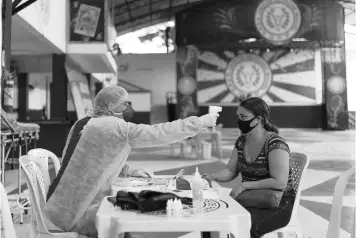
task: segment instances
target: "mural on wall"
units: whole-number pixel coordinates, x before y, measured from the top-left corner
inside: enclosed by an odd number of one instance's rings
[[[103,42],[105,29],[104,24],[104,1],[86,0],[71,0],[70,17],[70,29],[69,40],[73,42]]]
[[[325,98],[327,117],[327,129],[336,129],[341,130],[348,129],[349,126],[348,119],[347,94],[346,77],[345,58],[344,49],[340,48],[323,48],[322,51],[323,66],[324,72],[325,94]]]
[[[288,43],[293,39],[305,39],[307,42],[294,41],[300,44],[312,43],[316,41],[323,41],[327,44],[333,41],[344,41],[344,34],[337,25],[343,24],[343,7],[337,3],[324,1],[322,5],[316,0],[301,0],[297,1],[289,0],[243,0],[236,2],[236,1],[226,2],[218,4],[199,6],[177,14],[176,17],[176,43],[180,45],[195,44],[193,45],[212,44],[221,44],[231,42],[238,42],[253,38],[258,42],[268,43],[272,45],[280,45]]]
[[[197,97],[196,93],[197,89],[197,85],[196,74],[197,65],[198,49],[194,46],[188,46],[184,47],[179,47],[177,50],[176,66],[177,70],[177,98],[179,106],[177,108],[178,114],[180,118],[184,118],[198,114]]]
[[[49,21],[50,11],[50,1],[52,0],[41,0],[36,2],[36,5],[40,13],[42,19],[42,23],[46,25],[47,25]]]
[[[235,48],[236,49],[205,50],[201,48],[199,53],[197,71],[198,90],[197,95],[199,105],[212,104],[236,105],[242,98],[253,96],[260,97],[270,104],[279,104],[286,105],[295,104],[300,105],[321,103],[322,99],[322,87],[320,53],[317,51],[305,49],[280,49],[276,50],[260,49],[253,49],[248,51]]]

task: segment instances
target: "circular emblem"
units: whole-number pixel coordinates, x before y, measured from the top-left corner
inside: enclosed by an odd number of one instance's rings
[[[256,28],[263,38],[272,43],[276,45],[280,45],[292,39],[299,30],[302,22],[301,17],[301,13],[298,7],[293,0],[263,0],[258,6],[255,12],[254,19]]]
[[[271,84],[272,80],[272,72],[267,62],[260,57],[256,55],[252,54],[243,54],[232,59],[229,63],[226,70],[225,75],[226,84],[229,90],[238,97],[249,94],[253,97],[259,97],[265,94],[268,90]]]
[[[182,76],[178,81],[178,91],[183,95],[190,95],[196,91],[197,87],[197,83],[195,79],[193,77],[189,76]]]
[[[346,88],[346,84],[345,79],[339,76],[333,75],[335,76],[330,77],[327,82],[327,87],[330,92],[334,94],[340,94],[344,92]]]

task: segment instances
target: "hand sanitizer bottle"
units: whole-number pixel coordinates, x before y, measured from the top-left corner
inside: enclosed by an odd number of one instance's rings
[[[167,205],[166,210],[167,216],[172,216],[172,210],[173,204],[172,200],[169,199],[167,202]]]
[[[203,183],[200,173],[199,175],[198,167],[196,167],[196,171],[194,174],[191,184],[193,196],[193,205],[194,211],[198,213],[202,212],[203,202]]]

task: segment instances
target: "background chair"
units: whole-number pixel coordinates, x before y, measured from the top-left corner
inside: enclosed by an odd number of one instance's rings
[[[57,175],[60,168],[60,162],[57,156],[53,153],[45,149],[37,148],[38,149],[33,149],[28,152],[28,155],[30,155],[29,160],[35,162],[42,173],[42,177],[43,181],[44,191],[43,195],[47,195],[48,189],[51,183],[49,171],[48,161],[49,157],[52,161],[54,165],[55,170],[55,174]],[[17,200],[17,204],[21,211],[21,217],[22,215],[22,211],[27,211],[31,210],[30,203],[30,198],[28,192],[28,190],[26,190],[18,196]],[[43,198],[46,200],[46,197]]]
[[[8,202],[7,193],[2,183],[0,181],[0,226],[1,226],[1,222],[2,222],[3,227],[1,227],[0,228],[1,229],[3,228],[4,232],[4,236],[5,238],[8,237],[17,238],[11,214],[10,209]]]
[[[46,193],[45,189],[43,176],[41,170],[35,161],[37,159],[30,155],[24,155],[19,160],[21,168],[24,170],[28,188],[31,201],[32,214],[33,214],[31,226],[31,234],[33,234],[35,238],[73,238],[83,238],[87,237],[74,232],[64,232],[55,227],[52,228],[55,230],[50,230],[51,228],[48,229],[45,223],[45,219],[42,214],[42,210],[46,203]]]
[[[48,169],[48,159],[51,159],[54,165],[56,175],[57,175],[60,169],[60,161],[56,155],[50,151],[40,148],[35,148],[37,149],[33,149],[28,152],[28,155],[30,155],[38,159],[43,162],[44,165],[47,166],[47,171]]]
[[[326,238],[339,238],[340,227],[341,221],[342,205],[344,193],[347,184],[351,176],[355,175],[355,167],[352,168],[348,170],[339,177],[336,183],[334,191],[331,211],[328,228]],[[355,238],[355,209],[354,212],[354,218],[352,230],[351,234],[351,238]]]
[[[292,232],[296,234],[297,238],[303,238],[301,227],[298,218],[298,212],[300,200],[301,190],[301,185],[303,181],[305,176],[305,172],[309,164],[309,158],[306,154],[293,152],[291,155],[291,170],[293,182],[293,187],[296,192],[296,197],[294,202],[293,209],[290,221],[287,226],[266,234],[262,237],[266,238],[272,234],[276,234],[280,237],[283,237],[284,233],[288,233]],[[335,238],[337,237],[332,237]]]

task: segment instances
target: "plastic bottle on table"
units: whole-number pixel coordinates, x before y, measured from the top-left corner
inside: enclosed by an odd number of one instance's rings
[[[199,175],[198,167],[196,167],[196,171],[194,174],[191,184],[193,196],[193,205],[194,211],[198,213],[201,212],[202,212],[203,202],[203,190],[204,184],[203,186],[203,181],[200,174]]]

